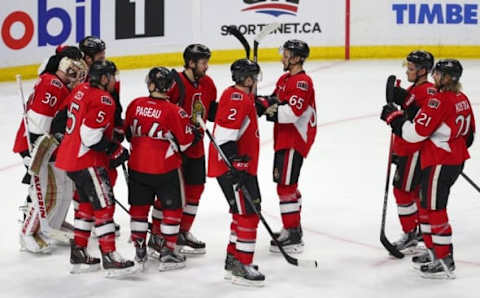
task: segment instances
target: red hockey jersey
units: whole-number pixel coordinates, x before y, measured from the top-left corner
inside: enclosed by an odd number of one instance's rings
[[[236,142],[239,155],[247,155],[250,159],[247,172],[252,175],[256,175],[258,166],[259,148],[259,136],[257,116],[253,94],[248,94],[233,86],[226,89],[223,93],[218,104],[214,127],[213,134],[219,146],[230,141]],[[208,162],[208,177],[217,177],[226,173],[228,169],[215,148],[213,144],[210,144]]]
[[[132,101],[129,105],[126,112],[125,129],[131,131],[131,154],[128,163],[129,168],[139,172],[153,174],[163,174],[180,167],[182,159],[176,147],[179,145],[182,151],[190,146],[194,138],[190,128],[190,123],[188,115],[185,111],[176,105],[165,100],[156,99],[149,97],[141,97]]]
[[[461,92],[457,93],[440,91],[428,98],[424,106],[420,110],[412,123],[408,121],[403,124],[402,131],[402,138],[409,142],[424,142],[420,152],[422,169],[434,165],[459,165],[469,158],[469,154],[466,145],[466,137],[471,132],[475,132],[475,122],[473,113],[470,102],[466,96]]]
[[[57,112],[70,91],[57,76],[49,73],[46,73],[41,75],[35,84],[33,93],[29,98],[27,105],[27,119],[30,132],[31,133],[42,135],[46,133],[50,133],[51,124],[54,117]],[[16,154],[29,149],[28,148],[24,124],[22,119],[20,126],[17,133],[13,150]]]
[[[185,73],[178,74],[179,75],[185,87],[185,95],[182,106],[192,120],[192,111],[196,111],[196,113],[202,113],[204,122],[206,120],[211,103],[215,101],[217,96],[217,90],[213,81],[210,77],[206,75],[199,79],[198,82],[192,83],[187,77]],[[199,158],[205,155],[203,139],[185,151],[186,156],[192,158]],[[180,94],[178,86],[175,83],[168,93],[171,102],[178,104]]]
[[[75,89],[71,99],[68,111],[68,117],[65,136],[59,147],[56,162],[56,166],[67,171],[76,171],[95,166],[108,168],[108,163],[109,159],[106,153],[93,150],[88,147],[98,143],[104,136],[108,139],[112,139],[114,124],[115,101],[108,92],[98,88],[90,86],[90,84],[84,84],[79,88]]]
[[[423,107],[428,97],[435,94],[436,90],[434,86],[431,82],[426,82],[417,86],[412,85],[406,90],[410,93],[405,102],[415,101],[415,104],[420,107]],[[392,150],[396,155],[403,156],[407,156],[412,154],[419,150],[420,150],[422,143],[410,143],[398,137],[394,137],[394,141]],[[402,108],[406,108],[405,106]]]
[[[283,104],[278,107],[278,121],[274,126],[274,150],[277,151],[284,149],[292,148],[299,152],[304,157],[306,157],[315,139],[317,124],[317,120],[315,100],[315,93],[312,79],[303,71],[294,75],[287,73],[281,76],[277,82],[275,91],[274,92]]]

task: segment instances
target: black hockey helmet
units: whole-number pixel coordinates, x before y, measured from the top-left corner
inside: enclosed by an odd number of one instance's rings
[[[454,59],[440,59],[435,65],[433,69],[433,72],[437,71],[443,74],[447,74],[451,76],[451,77],[454,82],[458,82],[462,74],[463,70],[463,68],[461,64],[458,60]]]
[[[82,52],[86,55],[92,57],[96,54],[100,52],[105,50],[106,46],[104,41],[97,37],[93,36],[87,36],[79,42],[79,47]]]
[[[116,74],[117,70],[116,65],[112,62],[108,60],[104,60],[106,61],[95,61],[90,67],[88,75],[90,83],[100,85],[100,82],[102,75],[110,75],[114,76]]]
[[[231,67],[230,67],[232,75],[232,80],[236,83],[240,83],[242,82],[250,76],[257,80],[260,73],[260,69],[259,65],[255,62],[248,59],[242,58],[244,59],[239,59],[232,63]]]
[[[206,46],[202,44],[190,44],[190,45],[186,47],[183,53],[183,57],[185,65],[186,66],[188,66],[188,62],[192,59],[195,63],[196,62],[200,59],[208,59],[211,57],[211,53],[210,49]]]
[[[305,59],[309,56],[310,51],[309,47],[307,43],[301,40],[295,39],[290,39],[292,40],[288,40],[283,44],[282,49],[284,50],[288,50],[294,55],[292,56],[297,56],[301,57]]]
[[[434,64],[434,57],[430,52],[422,50],[415,50],[408,54],[406,60],[414,64],[419,68],[424,68],[429,72],[431,71]]]
[[[155,91],[164,93],[168,91],[172,85],[174,80],[170,72],[171,71],[164,67],[153,67],[149,72],[147,75],[146,80],[147,85],[151,84],[149,83],[154,83],[155,87]]]

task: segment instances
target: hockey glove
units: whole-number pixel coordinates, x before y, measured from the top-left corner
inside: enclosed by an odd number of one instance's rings
[[[270,96],[257,96],[255,99],[255,105],[258,117],[262,116],[269,107],[276,103],[279,103],[279,101],[275,94]]]
[[[395,86],[393,89],[393,102],[403,107],[409,94],[407,90],[402,88],[398,86]]]
[[[204,135],[204,134],[203,130],[199,127],[195,125],[191,125],[191,129],[194,135],[194,139],[191,146],[193,146],[199,142],[199,141],[203,139]]]
[[[267,119],[267,121],[276,122],[278,122],[278,108],[279,104],[273,104],[265,110],[264,114],[266,115]]]
[[[119,143],[113,142],[111,143],[110,143],[106,151],[109,156],[109,167],[113,169],[117,167],[129,159],[129,154],[128,150]]]
[[[234,169],[230,169],[230,170],[227,174],[231,179],[233,184],[237,185],[237,190],[236,188],[237,192],[240,186],[245,184],[247,177],[247,171],[249,166],[249,162],[250,158],[249,157],[245,155],[241,156],[236,155],[230,158],[232,165]]]
[[[393,104],[387,104],[385,105],[384,105],[382,110],[381,117],[380,118],[392,127],[392,129],[393,133],[401,137],[403,123],[407,120],[402,110],[398,110]]]
[[[125,130],[121,127],[115,127],[113,133],[113,140],[119,143],[122,143],[125,138]]]

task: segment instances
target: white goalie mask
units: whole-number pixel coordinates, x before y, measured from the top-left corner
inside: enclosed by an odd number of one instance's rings
[[[73,89],[77,85],[85,81],[88,71],[88,67],[84,60],[77,60],[66,57],[63,57],[60,61],[58,68],[58,70],[65,74],[67,80],[66,84],[69,89]]]

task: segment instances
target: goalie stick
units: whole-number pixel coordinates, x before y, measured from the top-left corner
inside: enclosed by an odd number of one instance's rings
[[[259,217],[264,226],[286,260],[289,263],[296,266],[310,268],[317,268],[318,264],[316,260],[303,260],[295,258],[291,256],[286,253],[282,246],[274,235],[273,232],[260,211],[259,212],[253,203],[251,196],[244,184],[238,186],[244,195],[246,201],[252,209]],[[216,141],[207,128],[202,118],[198,116],[198,122],[207,135],[218,152],[220,156],[224,161],[227,166],[230,170],[235,170],[233,166],[217,143]]]
[[[57,240],[62,241],[73,238],[73,233],[52,228],[48,222],[46,208],[46,203],[40,187],[40,179],[38,175],[32,173],[33,191],[35,194],[31,196],[35,207],[38,211],[39,215],[39,220],[41,231],[46,234],[47,237]],[[29,153],[31,155],[33,150],[32,145],[30,141],[27,116],[27,108],[24,95],[21,75],[17,73],[16,79],[19,91],[20,101],[21,99],[23,110],[23,119],[25,130]]]

